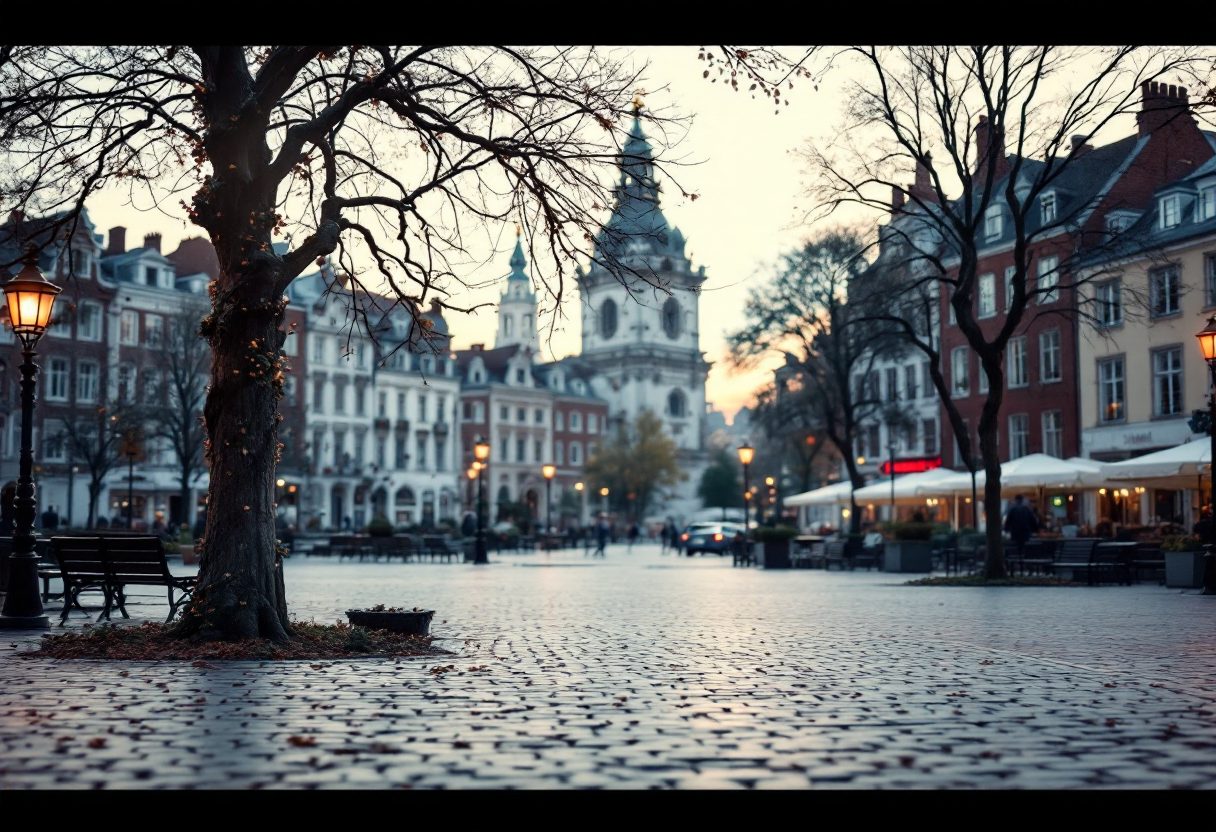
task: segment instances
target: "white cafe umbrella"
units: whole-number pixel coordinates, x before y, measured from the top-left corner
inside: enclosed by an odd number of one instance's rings
[[[814,505],[849,505],[851,500],[852,485],[848,480],[785,498],[782,501],[785,506],[796,507]]]
[[[936,468],[927,471],[912,473],[896,477],[893,484],[890,478],[879,480],[856,491],[856,498],[859,503],[890,503],[893,485],[896,504],[913,504],[924,505],[925,498],[938,494],[934,489],[937,483],[955,476],[957,472],[943,468]]]
[[[1029,491],[1083,490],[1101,485],[1103,478],[1102,469],[1092,461],[1074,458],[1067,460],[1039,453],[1025,456],[1002,464],[1001,480],[1002,496],[1008,497]],[[922,496],[970,495],[972,486],[970,472],[957,472],[951,477],[944,477],[940,480],[919,488]],[[982,494],[986,481],[986,473],[981,469],[975,476],[976,489]]]
[[[1164,489],[1186,489],[1198,487],[1201,476],[1211,475],[1211,448],[1210,439],[1203,437],[1175,447],[1131,459],[1103,465],[1102,474],[1107,480],[1120,481],[1134,481],[1142,485]]]

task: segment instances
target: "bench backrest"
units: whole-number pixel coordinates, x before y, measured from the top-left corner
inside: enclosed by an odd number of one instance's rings
[[[70,575],[78,579],[95,578],[101,580],[106,576],[101,537],[95,536],[84,537],[64,536],[57,536],[50,539],[51,551],[65,577]]]
[[[847,544],[847,540],[838,540],[828,542],[825,548],[826,556],[830,558],[840,558],[844,556]]]
[[[169,574],[164,550],[158,538],[154,537],[133,537],[103,538],[105,564],[112,577],[127,579],[162,577]]]
[[[1095,546],[1098,541],[1094,538],[1077,538],[1075,539],[1065,539],[1061,544],[1056,555],[1056,563],[1060,565],[1089,565]]]

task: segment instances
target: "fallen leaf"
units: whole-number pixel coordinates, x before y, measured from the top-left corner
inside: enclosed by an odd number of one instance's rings
[[[316,746],[317,742],[316,737],[311,737],[297,736],[293,735],[288,738],[288,743],[293,746],[300,747],[311,747]]]
[[[98,749],[105,747],[107,740],[103,737],[92,738],[88,743],[88,747]]]

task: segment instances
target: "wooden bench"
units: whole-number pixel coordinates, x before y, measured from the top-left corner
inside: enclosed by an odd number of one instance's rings
[[[156,537],[58,536],[51,539],[51,550],[58,565],[64,586],[63,607],[60,623],[66,623],[73,606],[85,612],[79,601],[79,594],[89,590],[100,590],[104,596],[104,605],[99,618],[109,620],[111,611],[116,605],[124,618],[131,618],[125,608],[126,586],[162,586],[166,588],[170,610],[165,622],[171,621],[180,607],[190,600],[197,580],[196,576],[175,576],[170,571],[161,542]],[[175,599],[175,591],[182,594]]]
[[[1078,572],[1085,572],[1087,583],[1093,586],[1096,567],[1094,556],[1095,549],[1100,539],[1094,538],[1064,539],[1057,551],[1054,564],[1054,570],[1058,574],[1066,570],[1070,571],[1075,580]]]
[[[823,568],[826,561],[826,544],[822,542],[815,542],[808,545],[798,546],[791,553],[791,566],[795,568]]]
[[[1159,543],[1151,542],[1141,542],[1131,556],[1128,566],[1132,577],[1138,582],[1140,578],[1141,571],[1148,570],[1155,576],[1161,574],[1161,582],[1164,583],[1164,575],[1165,563],[1164,554]]]
[[[749,541],[742,539],[737,539],[731,542],[732,566],[752,566],[756,562],[752,547]]]
[[[422,540],[422,552],[433,560],[442,560],[446,562],[456,559],[464,560],[464,548],[462,544],[456,541],[451,541],[447,537],[438,535],[425,535]]]
[[[827,542],[825,545],[825,551],[824,566],[825,570],[830,570],[834,564],[839,566],[842,570],[850,566],[848,555],[848,540],[841,539]]]

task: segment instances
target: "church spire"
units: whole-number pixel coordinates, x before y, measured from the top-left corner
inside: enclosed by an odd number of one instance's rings
[[[512,256],[509,262],[511,269],[510,280],[518,279],[527,280],[528,277],[524,271],[527,261],[522,250],[521,233],[520,227],[516,225],[517,237],[517,242]]]

